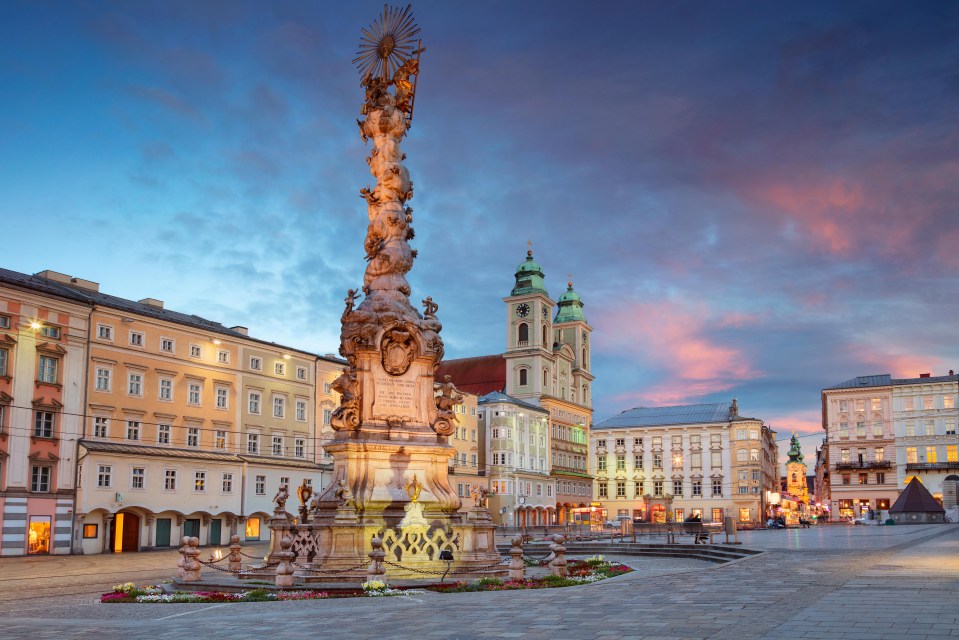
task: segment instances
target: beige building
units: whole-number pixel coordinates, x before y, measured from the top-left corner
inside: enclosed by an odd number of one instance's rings
[[[858,518],[869,515],[870,510],[888,510],[898,495],[899,489],[896,483],[896,466],[897,456],[892,418],[892,378],[888,375],[858,377],[822,391],[822,411],[827,451],[825,458],[830,466],[828,477],[829,513],[831,518]]]
[[[694,514],[706,521],[721,522],[726,515],[736,517],[740,522],[757,523],[762,521],[766,510],[765,497],[767,491],[778,491],[779,480],[774,432],[759,419],[740,417],[736,400],[726,403],[631,409],[592,427],[591,449],[594,453],[595,496],[606,512],[607,519],[632,519],[639,522],[681,521]]]
[[[489,480],[480,465],[480,450],[484,447],[479,437],[479,429],[477,411],[477,396],[463,392],[464,400],[463,404],[454,406],[454,414],[457,420],[453,433],[449,438],[449,443],[454,449],[454,454],[449,463],[449,482],[463,502],[459,511],[466,512],[473,506],[474,502],[469,491],[472,484],[481,484],[489,488]]]

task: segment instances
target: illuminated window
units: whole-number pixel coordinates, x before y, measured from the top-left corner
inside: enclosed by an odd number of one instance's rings
[[[937,457],[937,446],[926,446],[926,462],[932,464],[936,464],[938,460]]]
[[[712,508],[712,522],[723,522],[723,508]]]
[[[871,411],[880,411],[882,407],[882,402],[881,398],[871,398]]]
[[[98,524],[94,523],[89,524],[84,524],[82,530],[84,539],[94,539],[98,537]]]
[[[911,397],[907,397],[903,399],[903,406],[905,411],[914,411],[914,399]]]
[[[943,398],[943,407],[948,409],[955,408],[955,400],[954,396],[950,395],[944,395]]]
[[[759,460],[759,449],[757,448],[752,448],[754,449],[750,449],[750,462],[758,462]]]
[[[934,407],[934,398],[931,396],[924,396],[922,399],[923,410],[932,410]]]
[[[840,462],[845,463],[850,462],[850,451],[847,447],[840,450]]]
[[[195,471],[195,492],[206,492],[206,471]]]
[[[251,517],[247,519],[245,530],[245,536],[247,540],[259,540],[260,534],[260,517]]]
[[[51,526],[50,517],[39,517],[31,516],[30,519],[28,537],[28,554],[42,554],[49,553],[50,549],[51,533]]]
[[[862,473],[858,474],[858,484],[860,485],[864,485],[868,484],[868,474],[866,473]]]
[[[912,421],[907,421],[905,424],[905,436],[915,436],[915,423]]]
[[[865,399],[857,399],[854,401],[855,407],[855,411],[860,412],[865,410]]]
[[[874,450],[874,460],[877,462],[883,462],[885,458],[884,457],[884,447],[876,447]]]
[[[959,462],[959,447],[956,445],[946,445],[947,457],[947,462],[953,462],[951,463]]]
[[[906,450],[907,464],[915,464],[918,462],[917,449],[916,447],[907,447]]]
[[[935,421],[932,419],[928,419],[924,421],[924,434],[928,436],[935,435]]]
[[[227,449],[227,432],[224,430],[217,430],[215,433],[215,438],[214,445],[216,449]]]

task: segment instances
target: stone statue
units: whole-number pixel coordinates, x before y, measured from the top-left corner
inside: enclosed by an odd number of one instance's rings
[[[300,504],[299,508],[300,520],[301,523],[306,523],[308,519],[308,508],[307,504],[313,493],[312,487],[308,483],[308,479],[304,478],[301,484],[297,489],[297,494]]]
[[[418,479],[416,474],[414,474],[411,480],[407,483],[405,487],[407,495],[412,503],[417,503],[423,486]]]
[[[346,481],[342,479],[338,483],[337,488],[334,494],[339,501],[341,507],[356,507],[355,498]]]
[[[411,103],[413,95],[413,84],[409,81],[409,77],[418,74],[418,58],[410,57],[394,72],[393,81],[396,97],[396,108],[408,114],[411,110]],[[419,50],[413,55],[417,55],[424,50]]]
[[[348,289],[347,295],[345,299],[345,309],[342,318],[345,319],[353,310],[355,302],[358,297],[358,293],[356,289]]]
[[[463,403],[464,397],[459,391],[453,383],[450,375],[445,375],[443,383],[434,383],[434,389],[440,392],[435,398],[435,403],[438,413],[445,417],[449,417],[455,421],[458,421],[454,414],[453,407]]]
[[[490,492],[487,486],[482,484],[470,484],[470,494],[474,502],[474,506],[477,508],[488,508],[488,499]]]
[[[340,406],[334,410],[331,419],[331,425],[334,430],[347,429],[354,429],[359,426],[360,418],[360,405],[359,388],[355,373],[349,368],[344,368],[342,373],[331,385],[334,391],[340,394]]]
[[[285,508],[286,502],[289,497],[289,490],[287,484],[281,484],[273,500],[275,507],[275,512],[280,513],[285,512]]]
[[[428,296],[421,302],[425,306],[424,315],[425,318],[431,318],[435,317],[436,312],[439,308],[437,304],[433,302],[432,297]]]

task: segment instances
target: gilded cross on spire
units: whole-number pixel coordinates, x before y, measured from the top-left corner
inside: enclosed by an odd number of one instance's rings
[[[532,256],[532,244],[533,246],[532,240],[528,240],[527,245],[528,243],[528,256]]]
[[[573,286],[572,280],[572,273],[568,274],[568,286],[571,290]]]

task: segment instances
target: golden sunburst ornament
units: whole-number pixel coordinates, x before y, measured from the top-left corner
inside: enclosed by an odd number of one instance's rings
[[[362,35],[357,56],[353,61],[364,79],[368,75],[388,80],[392,78],[394,71],[413,55],[417,36],[420,32],[412,14],[412,4],[403,9],[385,4],[382,14],[367,28],[362,30]]]

